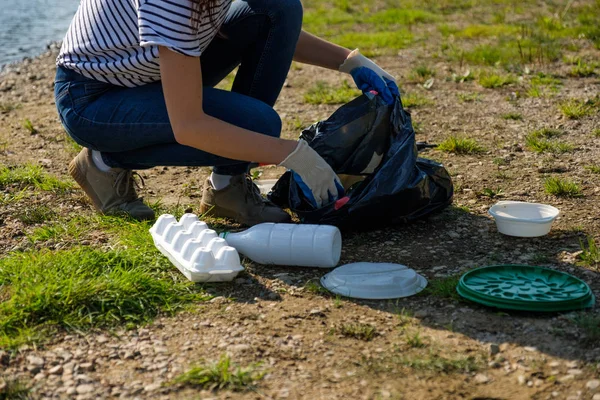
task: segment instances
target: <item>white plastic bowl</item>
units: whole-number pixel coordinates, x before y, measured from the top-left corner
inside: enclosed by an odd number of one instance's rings
[[[503,234],[511,236],[526,237],[537,237],[545,235],[551,230],[552,223],[558,216],[560,212],[557,208],[549,205],[514,201],[501,201],[490,208],[489,213],[495,219],[498,231]]]

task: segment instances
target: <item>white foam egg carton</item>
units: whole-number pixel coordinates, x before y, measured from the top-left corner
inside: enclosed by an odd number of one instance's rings
[[[218,237],[217,232],[211,229],[194,214],[188,213],[182,216],[178,222],[173,215],[165,214],[160,216],[150,230],[155,246],[164,255],[192,282],[220,282],[231,281],[243,270],[237,250],[229,245],[225,239]]]

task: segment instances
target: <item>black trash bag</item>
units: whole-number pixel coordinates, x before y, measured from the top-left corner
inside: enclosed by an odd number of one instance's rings
[[[305,223],[336,225],[341,229],[371,229],[394,224],[410,222],[447,207],[453,201],[453,182],[444,167],[439,163],[419,157],[410,115],[403,107],[400,98],[391,106],[384,103],[379,96],[365,94],[339,108],[329,119],[316,123],[302,133],[301,137],[327,161],[344,182],[344,177],[349,177],[345,197],[316,209],[305,197],[289,171],[281,177],[268,195],[270,200],[281,207],[291,209]]]

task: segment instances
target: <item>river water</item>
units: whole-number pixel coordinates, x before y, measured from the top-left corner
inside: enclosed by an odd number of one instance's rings
[[[27,56],[31,57],[42,53],[49,43],[62,40],[75,13],[79,4],[79,0],[0,0],[0,66],[20,60]]]

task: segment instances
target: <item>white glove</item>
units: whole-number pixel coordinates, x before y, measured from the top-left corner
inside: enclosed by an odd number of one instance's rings
[[[337,199],[338,189],[336,186],[336,180],[341,188],[339,179],[331,167],[316,151],[311,148],[305,140],[299,140],[296,149],[284,160],[279,165],[287,168],[295,172],[302,180],[312,194],[318,207],[322,206],[323,202],[328,203],[330,195]]]
[[[349,54],[344,63],[339,66],[339,71],[345,73],[350,74],[352,70],[361,67],[365,67],[373,71],[383,79],[384,77],[397,83],[395,78],[376,64],[373,61],[361,54],[360,55],[359,49],[355,49]]]

